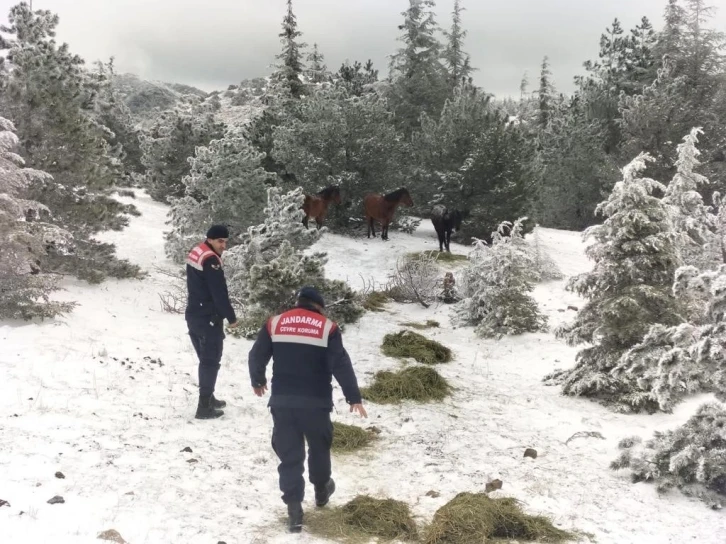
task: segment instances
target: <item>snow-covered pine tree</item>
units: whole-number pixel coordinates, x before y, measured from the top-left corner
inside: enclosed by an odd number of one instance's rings
[[[696,146],[699,134],[703,132],[700,128],[694,128],[678,147],[677,172],[668,186],[663,201],[671,207],[671,217],[676,231],[679,235],[683,262],[701,269],[709,269],[716,265],[720,256],[717,232],[717,218],[710,207],[705,205],[699,191],[700,187],[710,182],[706,177],[693,171],[701,164],[697,157],[701,154]]]
[[[306,71],[308,79],[313,83],[317,84],[331,80],[331,75],[328,71],[327,67],[324,62],[324,55],[319,51],[318,44],[314,43],[312,52],[308,55],[307,59],[309,66]]]
[[[665,432],[656,432],[654,438],[643,444],[641,437],[631,437],[620,442],[621,456],[610,465],[613,470],[628,468],[632,474],[632,482],[655,482],[658,492],[666,492],[677,487],[687,496],[698,497],[714,509],[721,509],[726,502],[726,406],[720,403],[709,403],[700,406],[696,413],[683,425]]]
[[[308,45],[297,40],[303,35],[298,29],[297,18],[293,11],[292,0],[287,0],[287,11],[282,22],[282,31],[279,35],[282,45],[282,52],[275,57],[280,61],[271,77],[272,87],[281,87],[294,98],[300,98],[304,92],[304,84],[300,76],[304,73],[303,50]]]
[[[70,52],[67,44],[58,45],[55,39],[59,18],[47,10],[32,11],[25,1],[10,9],[9,25],[0,27],[7,37],[0,40],[0,50],[7,50],[4,55],[8,69],[0,75],[0,109],[14,121],[21,144],[19,152],[30,168],[47,172],[53,179],[38,180],[28,187],[27,198],[42,203],[52,212],[55,223],[73,234],[73,250],[60,252],[51,246],[42,258],[43,269],[69,274],[92,281],[100,281],[108,275],[119,277],[139,276],[139,268],[116,258],[114,245],[99,243],[91,237],[97,232],[106,229],[121,230],[128,222],[128,214],[138,213],[133,205],[124,205],[109,195],[122,178],[122,165],[112,152],[105,138],[110,133],[94,116],[98,98],[98,87],[83,66],[83,60]]]
[[[445,31],[444,34],[447,39],[447,43],[444,50],[443,59],[449,74],[449,84],[452,89],[469,84],[471,75],[474,69],[470,66],[470,55],[463,51],[463,42],[468,32],[462,28],[462,13],[465,9],[461,4],[463,0],[455,0],[454,5],[454,10],[452,14],[452,24],[450,32]]]
[[[398,127],[408,136],[418,129],[421,113],[426,112],[429,116],[438,117],[448,95],[447,72],[441,61],[441,44],[436,35],[438,28],[433,11],[435,0],[410,0],[410,7],[403,12],[404,22],[400,27],[403,31],[398,40],[405,44],[391,57],[390,70],[390,85],[387,97]]]
[[[641,154],[623,169],[623,180],[617,183],[608,199],[597,207],[596,212],[606,218],[604,224],[588,228],[583,236],[596,239],[586,250],[587,256],[595,262],[593,270],[570,279],[567,288],[589,299],[574,321],[557,329],[557,336],[565,338],[570,345],[592,344],[578,352],[575,368],[550,375],[546,379],[563,384],[564,394],[586,396],[609,400],[616,400],[629,393],[627,385],[617,381],[610,373],[624,353],[641,341],[653,324],[674,325],[682,321],[676,300],[671,291],[675,271],[680,264],[678,246],[666,204],[651,193],[655,190],[665,191],[665,186],[651,179],[638,177],[652,158],[646,154]]]
[[[464,299],[456,308],[456,315],[460,323],[474,325],[476,333],[484,337],[493,337],[508,334],[517,334],[547,330],[547,317],[540,312],[536,302],[530,295],[537,278],[532,252],[525,249],[522,231],[525,217],[513,222],[502,222],[497,231],[493,233],[491,246],[480,240],[475,241],[475,246],[469,257],[469,264],[463,272],[461,293]]]
[[[209,226],[214,223],[227,224],[233,240],[251,226],[258,225],[264,218],[264,207],[267,197],[266,190],[274,178],[261,167],[262,154],[254,149],[244,135],[230,129],[223,138],[211,141],[209,145],[196,148],[195,156],[190,160],[191,172],[183,178],[185,197],[171,200],[170,221],[173,229],[167,234],[165,249],[168,256],[178,262],[183,261],[190,248],[201,239]]]
[[[324,252],[306,252],[326,230],[307,229],[302,225],[304,195],[301,187],[285,194],[280,187],[269,187],[267,191],[268,203],[264,210],[265,216],[262,224],[248,228],[241,238],[240,244],[229,250],[225,255],[225,265],[228,271],[230,295],[235,305],[242,308],[248,328],[243,333],[253,333],[267,317],[288,307],[294,302],[296,292],[304,285],[315,285],[328,301],[330,317],[343,323],[353,321],[363,312],[353,292],[342,282],[324,280],[324,267],[327,258]]]
[[[551,112],[554,106],[555,94],[555,89],[551,81],[552,74],[549,68],[549,57],[545,56],[541,64],[538,94],[539,111],[538,114],[538,125],[543,129],[547,127],[550,121],[552,113]]]
[[[641,342],[625,353],[611,374],[619,383],[628,383],[628,393],[619,400],[630,409],[662,410],[668,412],[686,396],[703,392],[714,392],[721,400],[726,400],[726,332],[726,325],[723,321],[726,316],[726,264],[718,269],[700,273],[694,266],[686,266],[678,269],[673,289],[674,294],[683,305],[690,309],[691,322],[674,326],[654,325]]]
[[[180,198],[184,196],[183,178],[190,173],[190,158],[194,156],[195,150],[198,146],[207,146],[210,141],[223,137],[224,125],[216,121],[214,113],[196,97],[189,97],[190,102],[177,105],[174,109],[161,114],[151,128],[143,133],[141,138],[142,162],[146,168],[145,184],[151,197],[161,202],[167,202],[170,197]]]
[[[49,318],[70,311],[75,303],[50,301],[50,294],[58,288],[58,278],[41,272],[40,259],[48,246],[55,246],[60,250],[70,242],[70,233],[44,221],[49,218],[49,210],[40,203],[23,198],[30,184],[47,180],[51,177],[44,172],[25,168],[23,159],[15,152],[20,143],[14,132],[15,126],[8,120],[0,116],[0,253],[3,257],[0,261],[0,319],[30,319],[34,317]]]

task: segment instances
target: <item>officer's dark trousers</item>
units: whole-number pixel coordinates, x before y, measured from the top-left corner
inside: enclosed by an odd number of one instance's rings
[[[278,468],[280,489],[283,493],[282,500],[287,504],[303,501],[305,486],[304,478],[305,440],[308,446],[308,461],[309,481],[315,486],[324,486],[331,477],[331,464],[330,449],[333,437],[333,429],[330,417],[330,411],[326,409],[312,408],[307,409],[272,407],[271,412],[273,419],[272,447],[280,460]]]
[[[199,359],[198,375],[199,385],[199,395],[204,398],[213,395],[222,356],[224,335],[222,321],[211,325],[209,319],[200,322],[189,320],[188,325],[190,338]]]

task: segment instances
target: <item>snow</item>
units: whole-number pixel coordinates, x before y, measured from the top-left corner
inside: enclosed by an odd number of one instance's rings
[[[68,279],[61,297],[81,303],[67,318],[42,323],[0,322],[0,498],[11,504],[0,508],[2,542],[61,543],[97,542],[97,534],[113,528],[132,544],[206,542],[246,543],[325,542],[307,533],[295,536],[285,534],[284,510],[277,484],[277,460],[270,446],[271,419],[265,401],[252,395],[247,370],[248,341],[227,337],[217,394],[229,403],[224,417],[214,421],[196,421],[196,363],[182,316],[161,312],[159,298],[173,281],[156,268],[173,268],[162,252],[166,207],[139,193],[134,201],[142,213],[125,231],[106,233],[101,238],[118,244],[119,254],[144,267],[150,276],[142,280],[108,281],[96,287]],[[398,368],[402,364],[379,353],[382,336],[411,320],[437,319],[442,327],[424,332],[454,349],[455,361],[436,369],[456,387],[452,397],[439,404],[387,406],[368,404],[369,420],[361,422],[383,430],[377,448],[359,455],[334,456],[333,469],[338,489],[330,504],[341,505],[360,492],[407,501],[420,524],[429,522],[436,509],[462,491],[479,491],[494,477],[505,483],[494,495],[520,498],[528,512],[549,515],[561,527],[593,534],[598,543],[723,543],[726,532],[726,516],[675,492],[660,497],[652,484],[632,484],[626,474],[610,471],[620,438],[635,435],[648,436],[686,421],[706,396],[681,404],[674,414],[626,415],[613,413],[591,401],[560,396],[558,388],[544,386],[540,379],[555,368],[572,365],[576,351],[546,332],[496,340],[478,340],[469,328],[453,328],[448,319],[449,306],[424,308],[391,303],[384,314],[366,314],[359,324],[347,326],[343,336],[362,385],[368,384],[377,370]],[[412,236],[392,231],[389,242],[325,234],[313,248],[329,252],[328,276],[350,281],[355,289],[363,288],[363,278],[383,283],[401,254],[439,247],[430,223],[424,222]],[[580,233],[540,229],[540,241],[566,275],[589,269]],[[553,327],[575,314],[566,308],[583,302],[563,289],[566,279],[539,284],[534,294]],[[336,385],[334,420],[357,425]],[[605,439],[585,438],[567,439],[579,431],[598,431]],[[536,460],[521,457],[528,446],[539,451]],[[65,504],[46,504],[54,495],[64,496]],[[452,243],[453,252],[465,254],[468,248]],[[309,487],[305,509],[313,509]],[[425,495],[430,489],[441,493],[436,499]]]

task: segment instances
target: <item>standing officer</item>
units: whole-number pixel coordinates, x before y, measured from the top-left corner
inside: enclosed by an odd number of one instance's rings
[[[249,366],[251,381],[255,394],[261,397],[267,389],[266,368],[271,356],[273,360],[272,393],[269,403],[273,420],[272,446],[280,461],[278,468],[282,500],[287,504],[290,532],[301,532],[303,518],[305,439],[309,447],[308,456],[309,481],[314,485],[316,506],[324,507],[335,490],[335,484],[331,477],[331,463],[330,452],[333,436],[333,429],[330,416],[333,406],[332,397],[332,376],[340,384],[351,411],[366,417],[356,377],[348,354],[343,345],[341,332],[335,323],[324,316],[325,301],[317,290],[309,286],[299,290],[296,307],[272,318],[262,327],[249,354]]]
[[[195,418],[200,419],[210,419],[222,416],[225,402],[214,397],[215,386],[222,356],[224,335],[223,320],[227,318],[230,328],[235,328],[237,324],[236,316],[229,299],[228,291],[222,265],[221,257],[226,248],[229,235],[227,227],[220,225],[214,225],[207,231],[206,240],[192,249],[187,257],[186,266],[188,300],[185,315],[190,337],[199,360],[198,376],[199,382],[199,400]]]

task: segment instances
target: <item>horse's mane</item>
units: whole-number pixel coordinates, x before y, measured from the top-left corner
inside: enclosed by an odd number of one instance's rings
[[[334,185],[333,186],[329,186],[323,189],[316,194],[321,197],[321,198],[328,199],[334,194],[338,192],[339,192],[339,187]]]
[[[384,196],[384,200],[391,202],[397,202],[401,200],[401,198],[404,194],[408,194],[407,188],[403,187],[399,189]]]

